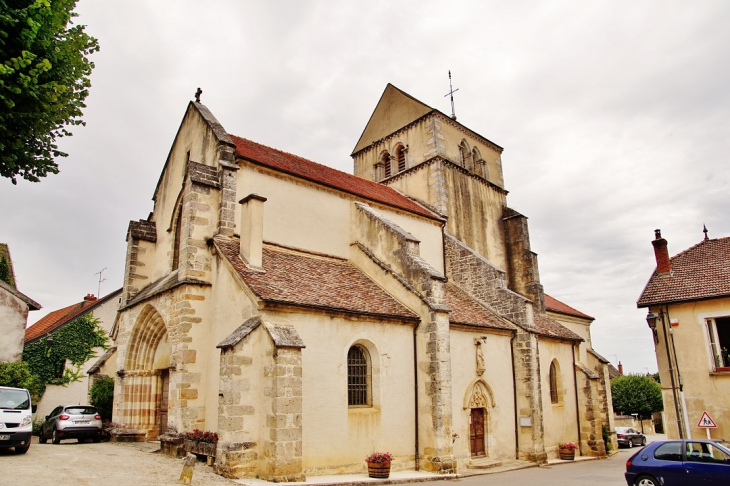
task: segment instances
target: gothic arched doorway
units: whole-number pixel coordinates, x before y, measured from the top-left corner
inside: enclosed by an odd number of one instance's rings
[[[469,411],[469,434],[470,456],[474,458],[484,457],[488,455],[489,447],[489,407],[493,405],[492,393],[488,386],[482,380],[477,380],[472,386],[470,391],[467,395],[464,408]]]
[[[124,424],[133,429],[146,430],[148,439],[155,438],[167,430],[167,400],[169,389],[170,348],[166,329],[162,316],[149,304],[141,312],[134,327],[129,340],[124,367],[122,417]]]

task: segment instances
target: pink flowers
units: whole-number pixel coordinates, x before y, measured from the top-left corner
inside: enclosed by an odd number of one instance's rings
[[[366,463],[388,464],[393,461],[394,457],[391,453],[387,452],[375,452],[366,458]]]
[[[197,442],[212,443],[214,444],[218,442],[218,438],[217,433],[213,432],[206,431],[202,431],[198,429],[195,429],[191,432],[185,433],[185,439],[195,441]]]
[[[559,449],[566,449],[571,450],[575,450],[579,447],[577,445],[571,442],[567,442],[569,443],[563,443],[558,445]]]

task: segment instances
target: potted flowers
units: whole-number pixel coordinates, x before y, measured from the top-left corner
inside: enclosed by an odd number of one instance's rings
[[[559,451],[559,455],[560,459],[565,460],[574,460],[575,454],[575,450],[577,449],[577,445],[571,442],[566,443],[562,443],[558,445]]]
[[[382,478],[387,479],[389,476],[391,464],[395,456],[388,452],[375,452],[366,458],[366,462],[368,467],[368,475],[372,478]]]

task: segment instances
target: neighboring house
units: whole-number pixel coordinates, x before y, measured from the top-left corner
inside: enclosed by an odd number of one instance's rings
[[[148,219],[130,222],[122,306],[112,334],[118,349],[114,420],[147,441],[160,438],[166,451],[179,441],[180,434],[197,428],[218,432],[216,471],[230,477],[252,476],[275,481],[303,480],[305,476],[365,471],[363,457],[377,449],[394,453],[397,467],[449,473],[468,467],[486,467],[517,458],[542,463],[558,455],[559,442],[577,442],[583,455],[605,456],[601,425],[611,425],[605,388],[606,362],[592,352],[588,327],[593,319],[570,308],[548,310],[528,232],[527,218],[508,207],[502,172],[502,148],[435,109],[388,84],[353,153],[355,176],[227,133],[209,110],[197,101],[189,104],[153,194],[154,208]]]
[[[119,289],[98,300],[94,295],[89,294],[80,302],[64,308],[51,312],[25,330],[25,345],[33,343],[39,340],[45,340],[55,332],[77,319],[89,313],[100,320],[99,326],[109,334],[114,323],[118,308],[122,289]],[[113,347],[106,353],[100,348],[96,348],[96,355],[81,366],[80,370],[83,374],[81,379],[65,385],[48,385],[41,399],[38,404],[37,417],[43,417],[48,414],[58,405],[75,404],[89,404],[89,388],[91,384],[89,377],[89,371],[98,373],[102,366],[99,361],[108,362]]]
[[[662,238],[660,230],[656,230],[653,243],[657,266],[636,304],[640,308],[648,308],[647,322],[653,334],[664,402],[664,426],[669,438],[706,438],[706,431],[697,426],[704,412],[708,413],[718,427],[710,432],[714,438],[730,437],[730,357],[728,351],[730,347],[730,238],[709,239],[705,228],[705,239],[698,244],[670,258],[666,239]]]
[[[15,283],[15,277],[8,245],[0,242],[0,264],[2,268],[2,272],[6,277],[9,283],[0,279],[0,334],[2,338],[0,342],[0,362],[11,362],[20,360],[22,356],[24,335],[29,311],[39,310],[41,306],[36,302],[17,290]]]
[[[608,427],[614,451],[619,447],[616,440],[610,381],[613,367],[610,362],[593,349],[590,328],[594,318],[583,313],[550,296],[545,293],[545,306],[547,314],[581,337],[584,341],[577,345],[575,368],[578,373],[576,383],[581,413],[586,413],[586,417],[580,418],[592,423],[599,431],[604,423]]]

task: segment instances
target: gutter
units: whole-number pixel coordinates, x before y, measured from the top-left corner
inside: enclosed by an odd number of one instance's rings
[[[413,331],[413,354],[414,376],[414,398],[415,436],[414,440],[415,444],[415,451],[414,458],[416,471],[420,471],[419,440],[419,401],[418,396],[419,392],[418,381],[417,350],[417,331],[421,323],[420,319],[416,324]]]

